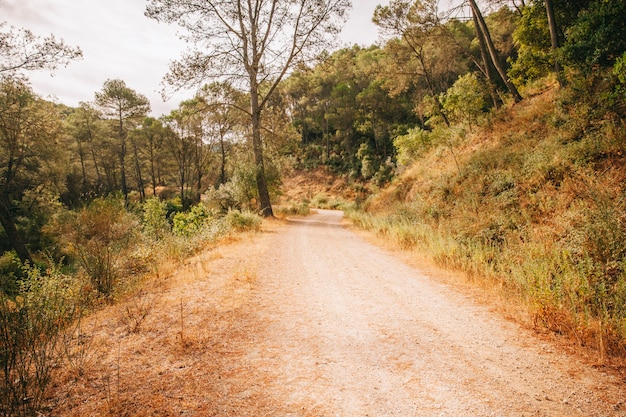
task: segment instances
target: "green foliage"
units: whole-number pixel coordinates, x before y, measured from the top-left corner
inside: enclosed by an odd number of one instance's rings
[[[143,229],[148,237],[154,240],[160,240],[167,236],[171,227],[168,221],[167,216],[168,210],[167,203],[159,200],[158,198],[150,198],[142,205],[143,213]]]
[[[59,272],[58,268],[53,267],[44,274],[37,268],[26,268],[23,272],[24,278],[21,282],[18,294],[12,298],[0,293],[0,415],[9,416],[32,416],[42,407],[47,387],[50,383],[52,370],[59,365],[62,358],[60,347],[64,336],[64,331],[81,313],[81,301],[80,282]]]
[[[0,257],[0,294],[5,294],[11,296],[15,296],[19,288],[18,282],[22,276],[22,265],[20,260],[14,252],[11,251],[3,253]]]
[[[486,88],[474,73],[468,73],[458,78],[454,84],[441,96],[441,100],[444,110],[450,119],[462,122],[466,122],[471,129],[472,124],[477,124],[479,118],[485,110],[486,106]]]
[[[520,85],[523,85],[540,78],[553,71],[554,65],[554,58],[550,50],[551,47],[550,36],[545,6],[542,2],[538,2],[523,9],[522,16],[513,34],[513,38],[518,48],[518,53],[515,59],[511,58],[511,66],[509,73],[513,81]]]
[[[626,49],[626,28],[623,23],[626,19],[626,0],[607,1],[603,0],[590,1],[588,8],[580,12],[577,18],[570,27],[566,28],[566,40],[562,52],[566,60],[574,66],[578,66],[588,71],[597,66],[606,67],[613,65],[616,58],[622,55]]]
[[[245,211],[241,211],[231,210],[226,214],[225,221],[229,224],[230,228],[238,232],[249,231],[247,230],[259,231],[262,223],[262,218],[256,214],[249,212]]]
[[[196,234],[200,232],[213,218],[211,214],[204,204],[200,203],[191,207],[190,212],[180,212],[175,214],[173,218],[173,223],[172,230],[175,235],[188,237]]]

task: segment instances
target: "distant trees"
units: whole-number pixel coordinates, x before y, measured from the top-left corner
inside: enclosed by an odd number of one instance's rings
[[[146,97],[136,92],[127,86],[123,80],[116,79],[105,82],[102,90],[95,95],[95,103],[102,111],[105,116],[109,117],[114,124],[113,129],[118,140],[117,155],[119,159],[119,167],[121,179],[121,188],[126,201],[128,197],[129,192],[127,183],[126,172],[127,141],[128,131],[139,123],[143,117],[145,117],[150,110],[150,104]],[[140,170],[138,172],[139,188],[143,194],[143,187]]]

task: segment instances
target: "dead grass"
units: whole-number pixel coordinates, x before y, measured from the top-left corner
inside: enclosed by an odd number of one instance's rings
[[[89,317],[83,324],[84,338],[89,341],[94,359],[84,363],[80,373],[68,365],[58,370],[51,390],[48,410],[54,415],[75,416],[168,416],[179,415],[202,416],[248,416],[271,415],[281,409],[282,400],[263,390],[272,379],[271,370],[259,370],[246,366],[246,356],[253,348],[258,334],[263,331],[264,324],[255,318],[253,297],[256,279],[255,269],[268,247],[269,238],[280,225],[280,221],[265,221],[262,233],[250,233],[228,238],[213,249],[200,253],[182,266],[144,288],[143,292],[114,306],[109,306]],[[139,324],[135,318],[129,323],[129,310],[136,316],[140,310],[146,313]]]

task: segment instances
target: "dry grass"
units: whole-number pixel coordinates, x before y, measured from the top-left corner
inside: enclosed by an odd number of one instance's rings
[[[255,268],[265,252],[271,235],[281,224],[277,221],[265,221],[262,234],[248,233],[223,241],[215,248],[201,253],[167,276],[155,281],[141,292],[117,305],[108,307],[91,316],[83,324],[83,339],[92,349],[92,360],[85,361],[80,372],[69,365],[57,371],[49,402],[51,414],[69,416],[166,416],[181,415],[204,416],[225,416],[270,415],[280,409],[282,401],[262,389],[272,377],[270,370],[253,369],[246,366],[246,357],[265,325],[254,316]]]

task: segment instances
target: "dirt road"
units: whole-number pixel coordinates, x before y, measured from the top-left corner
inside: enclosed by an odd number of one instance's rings
[[[374,417],[393,416],[626,416],[626,382],[576,360],[465,296],[407,266],[390,253],[368,243],[341,225],[341,212],[321,211],[311,216],[275,226],[259,236],[200,255],[149,300],[152,310],[139,332],[125,332],[119,321],[101,318],[99,333],[109,350],[83,378],[60,383],[58,415],[308,416]],[[119,306],[111,310],[123,311],[129,307]]]
[[[257,347],[247,356],[248,366],[270,367],[275,375],[270,390],[285,393],[285,400],[308,410],[320,409],[320,415],[349,416],[593,416],[626,415],[626,391],[608,376],[589,370],[513,325],[502,320],[458,294],[405,265],[379,249],[366,243],[341,226],[342,212],[321,211],[310,218],[296,220],[275,239],[268,262],[259,266],[257,296],[263,306],[258,312],[260,321],[270,323],[259,338]],[[299,410],[293,409],[288,415],[300,415]]]

